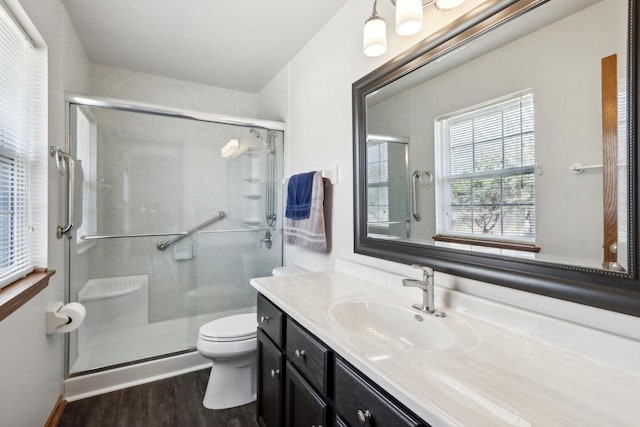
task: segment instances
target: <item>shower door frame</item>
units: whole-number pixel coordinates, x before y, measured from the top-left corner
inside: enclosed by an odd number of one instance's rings
[[[114,98],[91,96],[73,93],[65,93],[65,148],[68,152],[71,146],[70,119],[71,107],[75,105],[155,115],[174,118],[179,118],[212,123],[256,128],[268,131],[283,131],[283,144],[286,127],[286,123],[282,122],[219,114],[198,111]],[[187,349],[176,352],[149,357],[74,373],[69,372],[70,368],[69,363],[70,338],[69,334],[64,334],[64,379],[72,378],[110,370],[174,356],[193,352],[193,349]],[[70,303],[71,264],[71,233],[62,237],[67,240],[65,247],[65,273],[64,300]],[[283,150],[283,162],[286,163],[286,150]],[[284,249],[281,256],[284,263]],[[77,230],[71,229],[72,234]]]

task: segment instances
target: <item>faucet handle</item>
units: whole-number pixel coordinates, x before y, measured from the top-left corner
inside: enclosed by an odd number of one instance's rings
[[[433,268],[427,266],[423,266],[416,264],[412,264],[411,267],[423,270],[423,276],[425,281],[429,278],[434,276],[434,272]]]

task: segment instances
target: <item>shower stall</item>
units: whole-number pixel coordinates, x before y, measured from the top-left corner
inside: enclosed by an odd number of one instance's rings
[[[68,100],[69,153],[52,146],[52,153],[68,187],[68,223],[59,228],[68,243],[67,300],[82,303],[88,311],[84,322],[67,340],[67,371],[71,376],[195,350],[199,326],[219,317],[256,311],[256,296],[249,283],[250,278],[269,275],[274,267],[282,265],[281,215],[284,124],[172,110],[141,104],[104,99],[70,96]]]

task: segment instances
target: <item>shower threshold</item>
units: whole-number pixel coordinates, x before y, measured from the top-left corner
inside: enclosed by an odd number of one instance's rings
[[[73,375],[79,375],[85,372],[130,362],[134,362],[156,356],[175,353],[195,348],[195,340],[199,327],[206,322],[230,315],[246,313],[255,311],[255,307],[247,307],[239,309],[182,318],[111,330],[97,331],[84,339],[83,344],[75,361],[68,371]]]

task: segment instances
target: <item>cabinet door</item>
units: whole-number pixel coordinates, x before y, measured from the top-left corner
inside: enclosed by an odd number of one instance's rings
[[[327,427],[328,414],[327,413],[327,405],[315,392],[311,387],[289,362],[286,362],[286,427]]]
[[[257,419],[261,427],[281,427],[283,403],[282,397],[284,382],[283,364],[284,358],[282,353],[261,330],[258,330],[258,367],[257,400]]]

